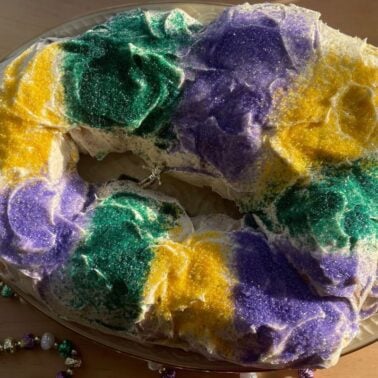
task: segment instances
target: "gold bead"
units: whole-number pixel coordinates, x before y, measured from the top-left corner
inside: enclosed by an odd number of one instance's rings
[[[5,352],[14,353],[15,351],[15,343],[13,339],[11,338],[7,338],[4,340],[3,347]]]
[[[65,365],[70,368],[79,368],[81,366],[82,362],[82,360],[81,359],[77,359],[69,357],[68,356],[65,360]]]

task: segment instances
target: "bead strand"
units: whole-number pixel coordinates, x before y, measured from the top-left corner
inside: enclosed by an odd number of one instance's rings
[[[82,360],[79,358],[78,353],[75,349],[73,343],[69,340],[64,340],[59,343],[55,340],[55,336],[47,331],[41,337],[35,336],[30,333],[23,336],[20,340],[16,341],[10,337],[6,338],[3,342],[0,342],[0,352],[13,353],[20,349],[30,350],[35,348],[37,344],[40,345],[41,349],[46,351],[54,348],[65,361],[66,370],[57,373],[56,378],[69,378],[73,376],[73,368],[79,368],[82,364]],[[160,364],[156,364],[151,362],[148,367],[152,370],[157,370],[162,378],[176,378],[176,371],[171,368],[164,367]],[[5,298],[10,298],[18,296],[12,289],[1,281],[0,282],[0,295]],[[298,369],[298,378],[314,378],[314,370],[310,369]]]
[[[306,368],[304,369],[299,369],[298,372],[298,377],[301,378],[314,378],[315,374],[314,370],[312,369]]]
[[[56,378],[70,378],[73,374],[73,369],[78,368],[82,365],[82,361],[79,356],[79,355],[72,342],[68,340],[57,341],[54,335],[49,332],[45,332],[40,337],[36,336],[31,333],[26,334],[17,340],[9,336],[2,341],[0,341],[0,353],[6,353],[13,354],[20,350],[32,350],[39,346],[42,350],[47,351],[52,349],[56,350],[61,357],[64,358],[65,369],[57,373]],[[17,297],[16,293],[8,286],[1,281],[0,282],[0,295],[5,298]]]
[[[163,367],[159,369],[159,373],[161,378],[176,378],[176,371],[174,369],[170,368]]]
[[[64,340],[60,342],[55,341],[55,337],[50,333],[46,332],[41,337],[35,336],[30,333],[24,335],[21,339],[17,340],[11,337],[5,338],[0,344],[0,352],[13,354],[20,350],[33,350],[39,345],[41,349],[46,351],[53,349],[57,350],[60,356],[64,358],[65,362],[64,362],[66,370],[59,372],[56,376],[56,378],[70,378],[73,374],[73,369],[78,368],[82,365],[82,361],[70,340]]]

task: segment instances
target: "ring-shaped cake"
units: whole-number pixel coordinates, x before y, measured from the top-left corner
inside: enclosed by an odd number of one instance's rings
[[[365,41],[342,34],[319,21],[319,13],[298,7],[273,4],[243,5],[229,8],[206,26],[179,9],[168,11],[134,10],[120,14],[74,38],[45,38],[0,67],[0,258],[4,265],[2,275],[45,305],[59,317],[139,342],[165,345],[199,352],[211,359],[226,360],[240,365],[277,368],[290,366],[327,367],[335,363],[341,351],[357,334],[360,321],[377,312],[378,167],[377,162],[378,50]],[[102,161],[109,153],[129,153],[121,178],[100,184],[87,182],[76,170],[80,152]],[[169,185],[155,185],[161,176],[168,177]],[[144,168],[152,174],[143,181]]]

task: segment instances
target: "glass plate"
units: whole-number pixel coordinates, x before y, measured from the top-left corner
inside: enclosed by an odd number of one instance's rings
[[[29,294],[15,290],[28,302],[45,314],[70,329],[89,339],[119,352],[147,361],[152,361],[177,368],[206,371],[221,372],[265,371],[269,370],[269,366],[264,369],[256,369],[250,366],[245,367],[222,361],[210,360],[199,354],[174,348],[149,344],[141,344],[134,341],[106,334],[75,323],[56,318],[48,309]],[[153,4],[139,3],[129,4],[125,6],[112,7],[71,20],[44,33],[26,43],[15,50],[0,61],[2,66],[39,39],[50,37],[70,37],[81,33],[93,26],[103,22],[111,16],[119,12],[137,7],[152,10],[168,10],[178,7],[204,23],[209,23],[228,5],[219,3],[184,3],[166,2]],[[338,1],[320,2],[316,0],[290,1],[281,0],[272,2],[291,3],[296,3],[302,6],[321,11],[325,21],[336,21],[329,26],[337,27],[346,32],[358,34],[363,38],[367,36],[372,43],[378,44],[378,33],[368,35],[370,30],[376,30],[376,15],[372,12],[359,27],[354,21],[355,13],[362,5],[360,0],[355,0],[344,2],[345,10],[341,9],[336,5]],[[343,350],[343,355],[347,354],[362,348],[378,340],[378,313],[369,319],[362,322],[358,336]],[[11,286],[18,285],[14,282],[10,282]],[[251,4],[257,1],[250,1]],[[370,0],[372,4],[375,0]]]

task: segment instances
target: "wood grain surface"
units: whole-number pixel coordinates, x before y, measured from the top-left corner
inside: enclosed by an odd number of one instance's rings
[[[43,315],[26,304],[21,304],[18,300],[0,299],[0,339],[10,336],[19,337],[28,332],[39,334],[46,331],[50,331],[60,338],[69,338],[73,340],[83,356],[84,366],[74,374],[79,378],[156,378],[157,374],[148,370],[145,363],[116,353],[74,334]],[[0,57],[41,33],[72,18],[113,5],[128,4],[126,0],[0,0]],[[369,42],[378,45],[378,0],[303,0],[295,3],[321,11],[327,23],[350,34],[368,38]],[[57,371],[63,368],[63,361],[54,352],[32,351],[23,351],[13,355],[0,355],[0,378],[43,378],[54,377]],[[378,378],[378,343],[342,358],[336,367],[315,373],[317,378]],[[178,378],[230,378],[236,375],[196,373],[179,371]],[[297,377],[295,372],[286,371],[282,372],[259,374],[259,377],[272,378]],[[227,3],[236,3],[235,0]]]

